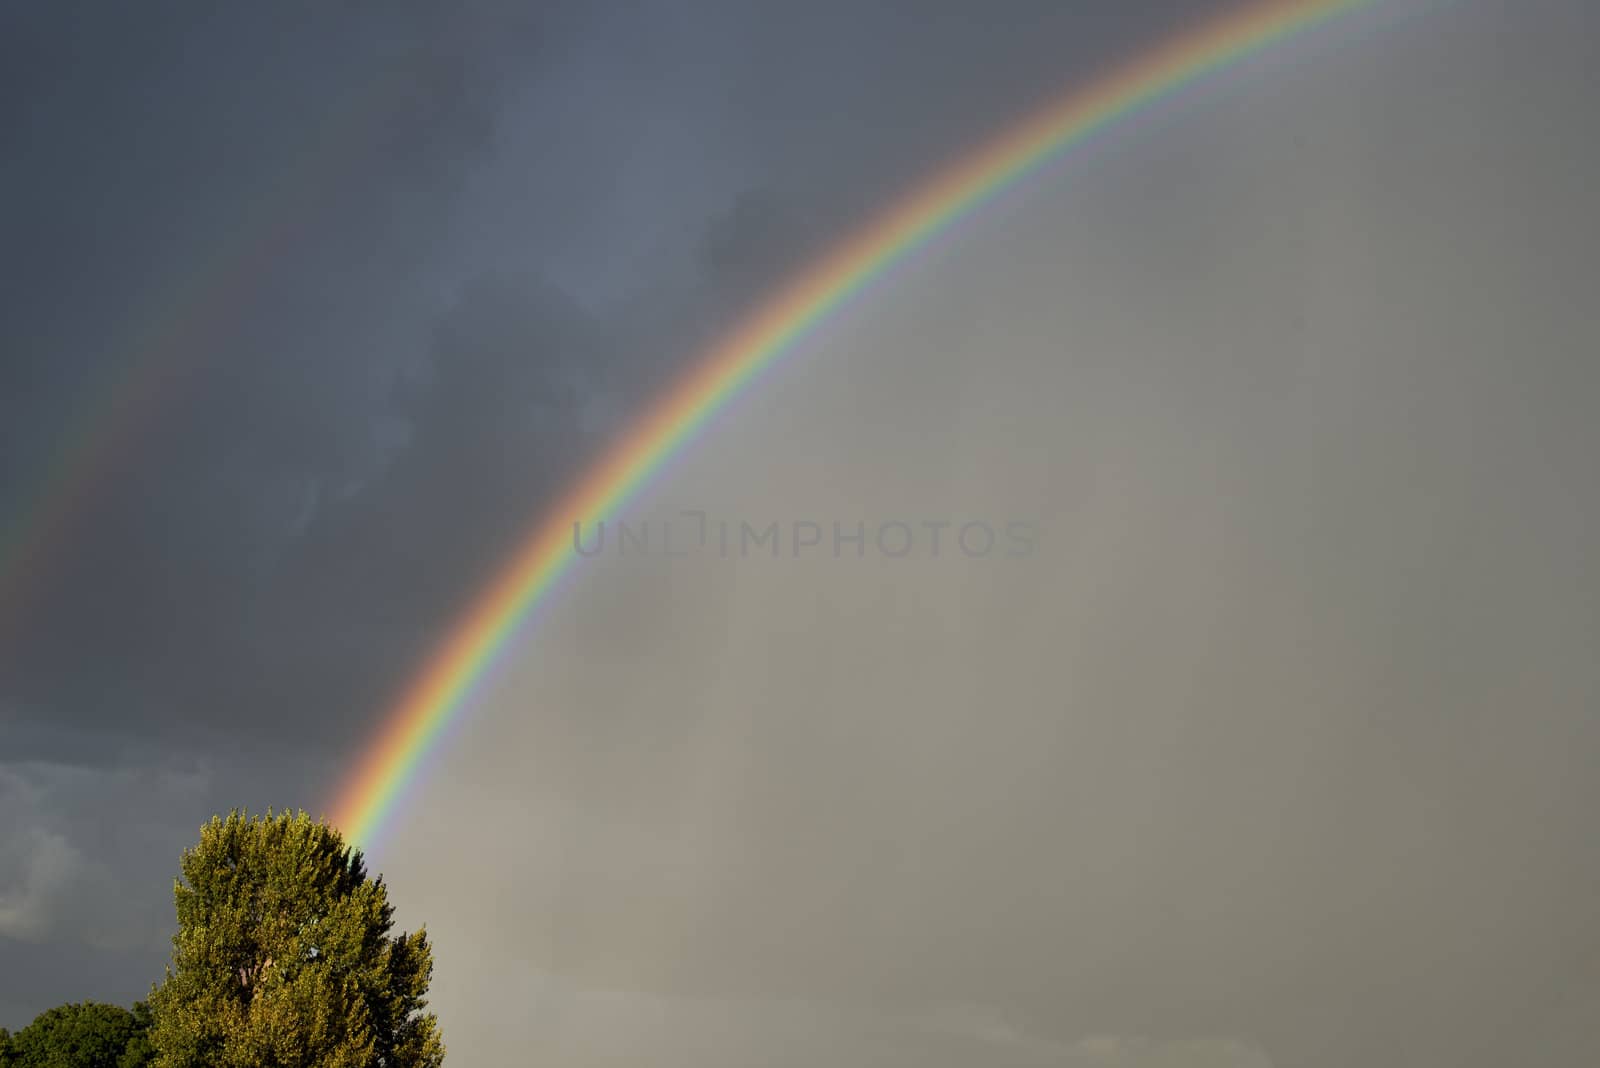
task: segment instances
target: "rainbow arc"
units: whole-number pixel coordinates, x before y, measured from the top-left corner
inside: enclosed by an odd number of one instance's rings
[[[853,295],[982,205],[1099,132],[1257,52],[1376,3],[1372,0],[1278,0],[1246,6],[1168,40],[1098,80],[1068,93],[949,165],[839,244],[736,326],[655,403],[543,518],[492,581],[482,590],[394,706],[371,744],[339,790],[331,818],[352,842],[371,849],[446,730],[467,708],[474,691],[527,620],[579,558],[571,546],[572,522],[615,515],[722,410]]]

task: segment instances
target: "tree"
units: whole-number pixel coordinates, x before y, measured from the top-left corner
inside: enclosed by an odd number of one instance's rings
[[[150,1021],[147,1007],[140,1003],[132,1011],[109,1004],[85,1002],[56,1007],[41,1014],[13,1036],[0,1029],[0,1068],[143,1068],[151,1060],[146,1034]]]
[[[139,1002],[134,1004],[131,1014],[135,1027],[121,1056],[118,1061],[118,1068],[146,1068],[154,1064],[154,1051],[150,1041],[150,1031],[153,1021],[151,1010],[146,1002]]]
[[[345,845],[338,831],[301,813],[274,816],[270,810],[264,818],[235,812],[204,825],[198,845],[183,854],[175,895],[178,925],[166,978],[150,995],[154,1024],[149,1034],[159,1068],[437,1068],[445,1057],[435,1015],[422,1013],[433,963],[426,933],[391,935],[393,913],[382,878],[368,878],[361,853]]]

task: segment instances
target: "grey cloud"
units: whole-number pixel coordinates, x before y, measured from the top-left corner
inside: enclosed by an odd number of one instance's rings
[[[1591,422],[1569,398],[1594,394],[1591,330],[1574,285],[1587,263],[1583,185],[1597,160],[1564,149],[1553,117],[1573,110],[1581,47],[1541,51],[1484,8],[1435,37],[1425,27],[1220,93],[1097,163],[1076,167],[907,271],[781,370],[654,493],[662,508],[703,507],[731,515],[927,514],[1036,508],[1054,539],[1026,569],[814,563],[593,563],[494,682],[382,858],[411,910],[437,913],[441,971],[482,943],[576,985],[716,1001],[837,999],[898,1018],[950,1003],[994,1006],[950,1022],[927,1047],[901,1037],[852,1056],[970,1062],[984,1040],[1027,1063],[1292,1063],[1557,1064],[1595,1037],[1579,1020],[1595,986],[1592,834],[1594,563],[1583,539],[1600,505],[1578,475],[1595,446]],[[465,890],[428,873],[493,843],[496,879]],[[491,1025],[464,988],[440,999],[484,1050]],[[559,1050],[598,1049],[609,1032],[557,1010],[550,1017],[590,1037]],[[1492,68],[1488,55],[1519,55],[1523,68]]]
[[[148,826],[114,826],[103,818],[107,811],[143,810],[154,820],[166,820],[209,791],[205,771],[167,767],[127,770],[34,762],[0,764],[0,796],[6,816],[0,859],[0,938],[29,943],[76,943],[97,951],[161,951],[170,922],[160,894],[138,884],[141,879],[166,883],[157,873],[175,867],[174,835]]]
[[[426,921],[440,944],[435,1000],[459,1057],[494,1059],[535,1046],[560,1062],[1174,1065],[1572,1063],[1594,1046],[1593,853],[1588,844],[1593,575],[1584,566],[1592,372],[1583,308],[1591,154],[1581,150],[1587,7],[1549,3],[1527,20],[1478,5],[1204,94],[929,250],[779,368],[658,487],[659,504],[756,517],[1039,513],[1047,540],[1031,569],[621,562],[589,568],[500,675],[375,862],[389,874],[407,924]],[[401,60],[413,74],[395,110],[210,340],[207,358],[101,494],[17,644],[0,651],[4,950],[29,987],[0,986],[0,1023],[68,998],[141,995],[162,955],[134,942],[169,919],[171,870],[201,817],[232,804],[318,804],[368,727],[530,520],[653,390],[775,282],[950,150],[1196,5],[1078,8],[1021,4],[796,8],[539,15],[484,4],[447,19],[419,7],[186,18],[67,19],[0,76],[41,87],[22,127],[34,164],[4,176],[28,254],[4,262],[27,316],[7,316],[0,372],[0,493],[34,476],[83,385],[112,363],[118,330],[178,264],[195,263],[290,163],[313,164],[316,123]],[[495,1031],[508,1004],[533,1008],[532,1036]]]
[[[66,449],[89,443],[93,479],[84,509],[53,537],[22,602],[8,598],[4,663],[11,696],[81,723],[100,686],[121,690],[117,715],[160,722],[160,709],[186,704],[175,678],[208,661],[225,671],[231,627],[269,578],[260,572],[286,535],[283,505],[310,484],[356,479],[376,461],[370,428],[386,379],[421,347],[401,340],[425,327],[431,310],[400,295],[426,287],[420,264],[436,255],[463,172],[492,149],[493,118],[506,74],[536,80],[543,48],[572,21],[554,6],[537,14],[505,6],[469,5],[444,22],[427,7],[347,10],[283,7],[198,16],[198,8],[160,7],[92,12],[36,7],[16,15],[31,58],[18,74],[34,103],[10,184],[8,269],[42,297],[18,302],[4,364],[16,403],[0,481],[23,510]],[[122,415],[101,407],[108,396],[143,404],[133,436],[100,442]],[[71,669],[87,657],[101,665],[92,681]]]
[[[86,865],[81,855],[60,837],[31,827],[20,840],[8,841],[0,851],[6,855],[4,867],[12,882],[0,900],[0,937],[29,941],[37,941],[53,932],[52,902],[82,879]]]
[[[506,77],[526,87],[548,71],[547,49],[578,27],[576,8],[457,4],[448,19],[429,5],[289,6],[227,10],[159,3],[133,8],[14,4],[3,14],[7,80],[0,267],[8,311],[0,320],[0,514],[21,521],[61,472],[62,451],[96,439],[121,418],[105,399],[142,401],[134,431],[101,450],[85,505],[54,533],[23,591],[8,581],[0,617],[0,760],[5,764],[4,955],[18,966],[0,992],[7,1027],[63,999],[142,997],[164,957],[177,855],[207,814],[236,805],[318,805],[339,755],[307,725],[379,703],[370,652],[333,662],[353,629],[327,597],[316,600],[319,625],[272,632],[269,595],[290,572],[284,561],[323,508],[385,460],[370,426],[386,412],[388,382],[426,352],[437,263],[466,174],[492,156]],[[420,649],[422,620],[379,642],[403,656]]]

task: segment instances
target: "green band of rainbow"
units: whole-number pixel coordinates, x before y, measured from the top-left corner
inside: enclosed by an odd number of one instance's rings
[[[352,842],[370,847],[441,734],[462,709],[473,688],[522,621],[577,559],[570,540],[572,519],[591,520],[615,513],[717,412],[755,377],[857,291],[956,221],[1027,174],[1107,126],[1237,60],[1361,7],[1375,0],[1282,0],[1253,4],[1173,38],[1124,67],[1032,115],[934,177],[842,243],[728,334],[630,429],[624,438],[557,504],[470,608],[400,699],[339,792],[331,818]]]

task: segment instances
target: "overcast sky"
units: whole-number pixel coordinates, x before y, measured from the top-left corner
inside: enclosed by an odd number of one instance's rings
[[[433,996],[453,1064],[1079,1066],[1083,1068],[1575,1065],[1600,1056],[1600,489],[1600,338],[1594,316],[1600,17],[1586,1],[1399,3],[1246,61],[991,206],[852,305],[730,409],[623,519],[780,524],[780,555],[598,556],[515,646],[374,851],[408,928],[426,923],[438,944]],[[8,5],[0,19],[0,1027],[67,1000],[142,998],[167,957],[177,856],[210,814],[233,806],[326,808],[361,742],[509,547],[649,396],[774,285],[933,167],[1037,103],[1226,2],[521,4]],[[955,552],[954,531],[971,521],[1034,532],[1024,556]],[[912,552],[890,560],[869,539],[892,520],[914,528]],[[830,527],[861,522],[870,544],[833,555]],[[817,522],[823,548],[795,560],[794,523]]]

